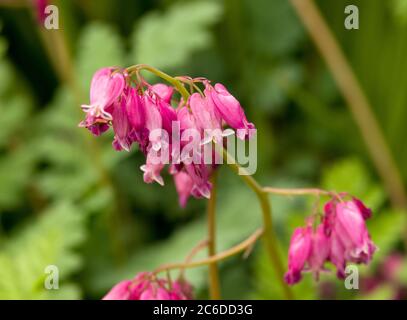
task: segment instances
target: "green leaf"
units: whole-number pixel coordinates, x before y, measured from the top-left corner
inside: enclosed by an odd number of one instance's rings
[[[68,299],[77,299],[80,295],[78,286],[68,283],[69,276],[80,268],[81,260],[79,256],[73,249],[83,242],[85,234],[84,225],[84,216],[78,208],[68,203],[60,203],[43,212],[38,220],[32,222],[2,245],[0,253],[0,299],[49,299],[53,298]],[[59,271],[59,283],[60,291],[57,293],[52,290],[45,290],[44,283],[46,275],[45,268],[50,265],[56,265]]]
[[[347,158],[336,163],[332,166],[324,170],[322,182],[323,188],[327,190],[333,190],[339,192],[346,192],[353,196],[360,198],[370,207],[374,210],[378,209],[384,202],[385,196],[383,188],[372,181],[366,168],[360,160],[356,158]]]
[[[149,64],[159,68],[174,68],[183,65],[192,53],[206,48],[211,42],[211,35],[208,28],[219,20],[222,9],[221,5],[219,1],[200,1],[192,2],[187,2],[177,3],[172,6],[164,13],[154,12],[144,16],[140,22],[136,25],[133,34],[131,64],[142,63]]]
[[[103,67],[115,66],[124,67],[124,48],[123,43],[118,34],[113,28],[101,23],[92,23],[86,26],[79,40],[77,63],[77,73],[79,76],[81,85],[85,92],[89,91],[91,79],[95,71]]]
[[[30,184],[30,177],[32,173],[35,159],[30,151],[30,148],[22,147],[14,151],[1,157],[0,158],[0,208],[10,208],[18,205],[25,189]]]

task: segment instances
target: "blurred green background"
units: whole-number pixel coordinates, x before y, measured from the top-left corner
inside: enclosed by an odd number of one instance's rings
[[[308,275],[294,288],[297,298],[308,299],[328,298],[349,299],[371,298],[392,299],[407,283],[407,268],[401,268],[396,283],[382,280],[380,274],[381,265],[388,255],[403,252],[402,241],[406,224],[405,212],[393,209],[356,125],[327,68],[287,0],[153,0],[149,1],[121,0],[70,0],[50,1],[59,8],[61,30],[50,32],[37,24],[30,1],[0,1],[0,299],[100,299],[117,281],[133,277],[138,271],[149,271],[164,263],[182,261],[195,244],[206,237],[205,200],[191,200],[185,210],[180,209],[173,183],[167,174],[165,187],[144,184],[140,168],[144,157],[136,151],[118,153],[111,148],[112,134],[93,139],[86,130],[76,127],[84,115],[78,105],[88,102],[89,80],[98,68],[106,66],[127,66],[145,62],[174,75],[202,76],[225,84],[242,103],[250,120],[256,124],[258,131],[258,169],[255,177],[265,185],[288,187],[316,186],[348,192],[364,200],[375,211],[369,226],[372,237],[380,249],[370,267],[361,267],[362,290],[346,290],[333,274],[324,275],[318,284]],[[401,172],[403,181],[407,182],[407,125],[407,0],[332,0],[316,2],[347,56],[369,99]],[[254,194],[225,167],[220,169],[218,211],[218,250],[226,249],[243,240],[261,224],[259,208]],[[272,268],[261,247],[257,245],[249,259],[232,258],[221,264],[222,296],[229,299],[278,299],[282,296]],[[273,212],[285,262],[289,238],[294,227],[302,225],[305,217],[312,211],[313,199],[272,197]],[[200,298],[207,298],[207,268],[186,271]],[[347,4],[356,4],[360,11],[360,29],[351,31],[344,29],[344,9]],[[57,265],[60,271],[60,290],[45,290],[43,284],[46,265]],[[378,282],[373,289],[362,284],[365,278]]]

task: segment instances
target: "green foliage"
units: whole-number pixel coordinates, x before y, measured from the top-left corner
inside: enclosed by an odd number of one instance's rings
[[[368,222],[368,227],[373,239],[375,243],[379,249],[375,254],[374,264],[380,263],[388,255],[389,255],[400,240],[400,238],[404,236],[406,221],[406,212],[403,210],[382,210],[378,216],[374,216],[372,220]]]
[[[68,277],[79,269],[81,262],[80,255],[73,250],[84,240],[84,217],[82,212],[76,207],[68,203],[60,203],[41,213],[39,217],[6,241],[0,248],[0,299],[76,299],[80,297],[80,289],[77,285],[67,282]],[[44,289],[44,280],[47,275],[44,270],[48,265],[56,265],[59,270],[59,281],[60,290],[53,291]]]
[[[219,20],[222,9],[219,1],[190,1],[173,4],[165,13],[153,12],[143,17],[140,22],[136,24],[132,38],[132,46],[131,64],[142,63],[153,65],[159,68],[173,68],[181,66],[185,63],[192,53],[207,48],[211,41],[212,37],[208,28]]]
[[[85,92],[88,92],[92,76],[96,70],[103,67],[112,66],[119,66],[124,67],[124,50],[123,41],[115,30],[106,24],[93,22],[84,28],[81,35],[78,46],[77,69],[77,74],[81,85]]]
[[[370,207],[375,211],[377,209],[382,205],[385,199],[384,189],[379,185],[373,182],[366,168],[362,162],[355,158],[349,158],[338,162],[331,166],[326,168],[324,171],[322,182],[322,187],[327,190],[334,190],[338,192],[346,192],[351,195],[362,199]]]

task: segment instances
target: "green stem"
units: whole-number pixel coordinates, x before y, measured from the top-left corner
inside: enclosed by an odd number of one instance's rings
[[[254,178],[247,174],[246,170],[238,165],[235,159],[223,148],[223,155],[226,160],[228,165],[232,168],[256,194],[261,205],[264,229],[264,233],[263,237],[265,245],[271,261],[277,274],[277,278],[278,278],[283,291],[286,298],[290,300],[294,298],[293,294],[291,290],[284,280],[284,266],[281,260],[277,246],[278,242],[274,230],[271,215],[271,206],[267,194]]]
[[[134,71],[146,70],[165,80],[170,83],[179,91],[183,98],[184,102],[185,103],[186,103],[189,97],[189,93],[181,82],[175,78],[165,73],[160,70],[148,65],[144,64],[140,64],[127,68],[128,73],[129,72]]]
[[[211,194],[210,198],[208,202],[207,214],[208,222],[208,256],[211,257],[216,254],[216,208],[217,186],[217,174],[216,170],[211,178],[212,186]],[[209,286],[210,296],[212,300],[217,300],[221,299],[218,265],[216,261],[209,264]]]
[[[181,263],[175,263],[167,264],[163,265],[157,269],[152,273],[156,274],[163,272],[167,272],[171,270],[179,269],[183,270],[184,269],[193,268],[207,265],[212,263],[221,261],[226,259],[239,253],[247,250],[252,247],[263,233],[263,229],[259,229],[249,237],[242,242],[235,246],[227,250],[213,256],[201,260],[195,261],[188,261]]]

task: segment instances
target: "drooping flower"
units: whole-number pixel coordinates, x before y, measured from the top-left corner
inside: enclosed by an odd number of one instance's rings
[[[119,102],[115,103],[112,113],[112,121],[113,129],[115,133],[113,144],[114,148],[119,151],[125,149],[123,150],[129,151],[132,143],[132,140],[130,135],[131,129],[127,111],[127,106],[128,101],[125,99],[123,99]]]
[[[161,172],[165,165],[165,164],[159,162],[158,155],[153,151],[155,150],[150,150],[150,152],[148,152],[146,160],[146,164],[142,165],[140,168],[144,173],[143,178],[145,183],[153,183],[154,181],[158,183],[162,186],[164,185],[164,181],[162,177],[161,176]]]
[[[300,272],[309,270],[313,272],[316,278],[318,279],[319,272],[325,270],[324,266],[325,262],[330,262],[336,267],[338,278],[344,278],[347,263],[362,263],[366,264],[370,262],[375,251],[376,247],[372,241],[368,232],[365,220],[371,216],[371,211],[360,200],[353,198],[348,201],[338,200],[336,197],[324,205],[324,215],[322,219],[322,223],[317,226],[314,232],[309,231],[311,227],[300,228],[296,229],[291,241],[289,253],[289,270],[286,275],[286,283],[293,284],[297,282],[301,279]],[[308,240],[311,244],[311,249],[308,251]]]
[[[249,129],[254,129],[255,127],[253,124],[248,122],[243,109],[240,104],[238,100],[232,95],[229,92],[222,84],[217,84],[213,87],[207,82],[205,90],[205,96],[211,97],[218,113],[220,114],[222,119],[231,127],[237,130],[237,137],[241,139],[251,138],[253,132]]]
[[[82,110],[86,113],[86,119],[80,123],[80,126],[88,128],[93,134],[98,135],[102,133],[108,129],[108,123],[113,120],[112,115],[114,103],[117,102],[125,87],[125,82],[124,75],[119,72],[113,73],[113,68],[102,68],[95,73],[92,79],[90,91],[90,104],[81,106]]]
[[[131,71],[120,70],[116,68],[102,68],[95,73],[92,79],[90,90],[90,104],[81,106],[86,113],[86,119],[80,123],[80,127],[86,127],[95,135],[99,135],[113,127],[114,135],[113,147],[118,151],[125,150],[129,151],[133,143],[137,143],[139,148],[146,158],[146,162],[141,168],[144,173],[144,181],[148,183],[157,182],[163,186],[164,182],[161,173],[166,164],[170,164],[170,174],[175,175],[174,179],[180,199],[180,205],[184,207],[190,195],[196,198],[209,198],[211,191],[210,177],[215,169],[220,158],[213,149],[211,143],[224,144],[224,137],[234,133],[232,129],[223,130],[225,124],[243,130],[243,134],[237,132],[238,137],[243,138],[250,136],[247,130],[253,127],[247,120],[238,101],[220,84],[210,87],[208,79],[183,77],[189,81],[201,83],[206,86],[203,94],[200,89],[190,95],[188,99],[180,98],[178,102],[178,108],[173,108],[171,104],[177,102],[173,99],[174,87],[159,83],[151,85],[143,79],[132,77]],[[206,164],[210,159],[212,164]]]
[[[303,228],[296,228],[291,238],[289,251],[288,258],[288,271],[285,275],[285,281],[291,285],[296,283],[300,281],[302,277],[301,274],[310,255],[312,248],[312,230],[311,225]]]
[[[179,203],[181,207],[185,207],[189,198],[191,195],[192,190],[194,186],[194,183],[192,179],[186,172],[182,171],[178,172],[173,175],[175,185],[179,198]]]
[[[114,286],[102,299],[105,300],[133,300],[132,297],[132,288],[131,290],[132,281],[128,280],[123,280]]]
[[[171,103],[172,96],[174,91],[173,87],[160,83],[153,85],[151,88],[152,91],[156,94],[165,102],[169,104]]]
[[[133,280],[124,280],[115,285],[103,298],[103,300],[188,300],[193,299],[192,287],[183,277],[172,283],[170,283],[166,280],[158,278],[150,273],[142,272],[137,275]]]
[[[190,96],[189,103],[193,115],[195,119],[196,126],[201,131],[204,138],[203,144],[210,142],[214,139],[217,143],[221,143],[222,139],[221,120],[216,110],[212,100],[206,96],[202,96],[198,93],[195,93]]]
[[[338,202],[336,206],[335,232],[338,239],[342,244],[345,250],[345,258],[349,261],[357,263],[369,263],[376,248],[371,239],[366,226],[364,215],[359,206],[354,201]]]
[[[312,242],[311,251],[309,257],[307,261],[309,269],[314,275],[315,279],[319,280],[319,274],[321,271],[325,271],[324,265],[326,261],[329,256],[330,250],[330,239],[326,235],[322,224],[320,224],[312,235]]]

